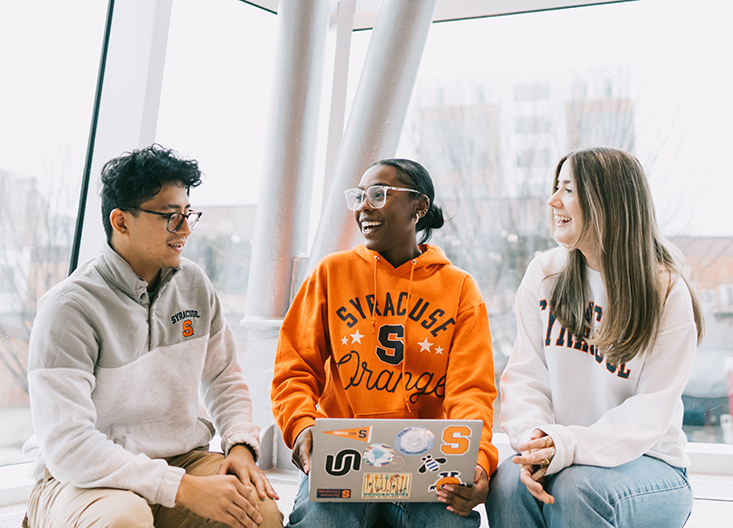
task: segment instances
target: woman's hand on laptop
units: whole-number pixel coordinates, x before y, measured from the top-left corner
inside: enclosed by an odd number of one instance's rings
[[[310,469],[310,454],[312,450],[313,440],[312,432],[313,426],[309,426],[299,433],[299,434],[295,441],[292,452],[292,462],[302,471],[307,475]]]
[[[484,470],[480,466],[476,466],[474,482],[472,487],[463,486],[445,485],[438,493],[438,500],[447,504],[448,510],[461,516],[467,516],[473,509],[477,505],[485,502],[487,498],[489,485],[487,476]]]

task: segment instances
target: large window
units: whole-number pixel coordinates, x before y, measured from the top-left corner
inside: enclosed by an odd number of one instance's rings
[[[30,2],[0,2],[0,66],[3,82],[0,86],[0,256],[0,425],[0,465],[23,460],[22,445],[32,432],[26,376],[29,334],[35,316],[36,300],[67,274],[90,124],[105,21],[106,3],[98,0],[78,0],[72,3],[37,0]]]
[[[197,262],[205,269],[218,291],[230,323],[238,338],[240,349],[244,350],[245,330],[239,323],[244,314],[255,215],[266,136],[277,34],[277,16],[271,13],[236,0],[174,0],[171,18],[156,141],[198,161],[205,175],[203,184],[191,192],[191,204],[204,212],[202,220],[187,245],[185,256]]]
[[[733,182],[725,154],[733,140],[733,98],[727,89],[733,70],[728,52],[733,48],[733,37],[726,24],[733,15],[730,4],[707,0],[696,2],[649,0],[528,14],[433,24],[398,154],[424,162],[437,182],[437,197],[452,218],[433,238],[456,264],[470,271],[479,283],[490,311],[496,365],[500,373],[507,361],[515,338],[514,296],[529,261],[541,250],[554,246],[545,223],[552,173],[559,158],[576,147],[606,144],[630,151],[638,157],[648,173],[662,231],[685,253],[690,278],[704,304],[707,332],[685,393],[685,428],[691,441],[724,442],[721,416],[729,413],[723,359],[733,353],[733,210],[727,202],[733,194]]]
[[[489,308],[498,372],[505,366],[515,338],[514,295],[530,258],[552,245],[546,226],[546,203],[553,166],[562,155],[579,146],[606,144],[630,150],[641,160],[649,176],[662,230],[686,254],[688,271],[704,305],[708,330],[685,395],[685,427],[691,441],[728,442],[719,421],[729,413],[723,358],[733,355],[733,210],[727,202],[733,194],[733,183],[724,154],[732,141],[733,99],[728,92],[733,38],[726,25],[733,13],[729,3],[701,0],[693,6],[680,0],[648,0],[555,11],[433,24],[423,57],[420,73],[397,155],[414,158],[426,164],[437,183],[437,198],[452,219],[433,236],[454,262],[476,276]],[[38,297],[66,275],[90,123],[107,2],[84,0],[69,3],[36,0],[0,3],[0,47],[0,68],[4,79],[0,93],[0,391],[0,464],[23,460],[20,447],[31,432],[26,376],[28,340]],[[277,36],[277,16],[238,0],[174,0],[170,28],[156,141],[200,162],[206,182],[191,193],[192,204],[205,214],[185,254],[201,264],[213,280],[242,346],[244,338],[242,326],[255,212],[264,151]],[[371,31],[354,32],[349,73],[349,100],[353,100]]]
[[[733,6],[709,0],[691,6],[680,0],[646,0],[634,2],[432,24],[397,155],[423,161],[437,182],[437,198],[451,220],[433,236],[454,262],[471,272],[479,283],[490,312],[497,378],[508,360],[516,333],[513,298],[529,261],[538,252],[554,246],[546,224],[550,179],[559,158],[576,147],[606,144],[627,150],[639,157],[649,176],[660,225],[665,235],[685,253],[688,274],[705,308],[706,338],[698,352],[692,376],[685,392],[685,428],[691,441],[733,443],[733,431],[720,427],[729,412],[723,358],[733,355],[733,212],[726,202],[733,189],[723,153],[733,137],[726,125],[733,119],[733,98],[725,91],[733,74],[727,51],[733,48],[733,39],[724,22],[733,16]],[[352,104],[372,32],[360,31],[353,33],[349,69],[348,104]]]

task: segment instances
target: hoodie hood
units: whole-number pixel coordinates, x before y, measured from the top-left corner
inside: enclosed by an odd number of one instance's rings
[[[351,250],[366,261],[372,263],[376,257],[380,257],[379,264],[380,268],[387,269],[399,275],[409,276],[411,268],[429,274],[437,273],[444,266],[452,265],[450,261],[440,247],[434,245],[422,244],[418,246],[422,253],[417,257],[406,262],[396,268],[391,265],[386,259],[382,258],[378,252],[366,248],[363,243]],[[414,260],[415,264],[411,264]]]

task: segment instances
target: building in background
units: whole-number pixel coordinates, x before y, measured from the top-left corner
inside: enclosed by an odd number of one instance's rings
[[[514,72],[492,75],[430,78],[422,82],[416,96],[403,139],[432,174],[436,184],[436,197],[450,221],[433,236],[455,264],[469,271],[479,283],[490,313],[497,368],[502,369],[512,349],[516,331],[513,306],[515,294],[529,261],[539,252],[555,245],[547,229],[547,203],[554,168],[561,157],[575,148],[603,144],[634,152],[636,137],[629,68],[596,68],[583,70]]]
[[[642,158],[647,166],[653,164],[659,144],[646,145],[643,154],[639,150],[638,100],[643,98],[634,87],[631,69],[618,67],[559,71],[508,73],[489,76],[441,77],[425,80],[415,98],[404,137],[416,159],[425,164],[436,182],[436,198],[449,219],[444,228],[434,233],[433,240],[441,246],[454,263],[470,272],[479,284],[489,309],[497,373],[501,373],[511,352],[516,334],[514,297],[529,262],[539,251],[556,246],[547,229],[550,188],[556,164],[567,153],[578,148],[602,145],[623,149]],[[685,424],[691,439],[701,441],[723,441],[718,426],[720,414],[729,412],[722,357],[733,353],[733,238],[678,237],[673,240],[686,257],[691,281],[704,303],[707,333],[696,360],[694,372],[685,393]],[[680,204],[665,204],[660,207],[674,207]]]

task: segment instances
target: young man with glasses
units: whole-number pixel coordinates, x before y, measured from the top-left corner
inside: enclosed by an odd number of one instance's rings
[[[40,528],[63,526],[185,527],[216,526],[247,527],[282,526],[282,517],[274,500],[279,497],[255,462],[259,447],[259,428],[252,422],[251,398],[237,359],[237,348],[216,293],[202,269],[180,255],[202,213],[190,209],[189,190],[201,183],[197,161],[181,159],[176,153],[156,145],[123,155],[107,163],[102,170],[102,211],[107,240],[99,257],[83,266],[41,298],[30,342],[29,371],[30,400],[39,451],[35,467],[37,482],[29,500],[25,527]],[[207,450],[214,431],[219,433],[224,454]],[[199,396],[204,406],[213,424],[199,415]]]

